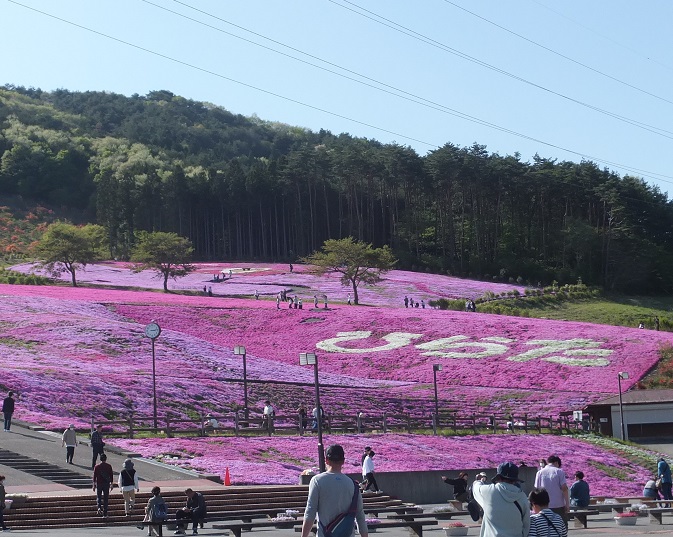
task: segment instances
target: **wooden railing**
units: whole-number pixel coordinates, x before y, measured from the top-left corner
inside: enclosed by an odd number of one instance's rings
[[[358,433],[375,432],[383,433],[394,432],[444,432],[482,434],[486,433],[523,432],[549,433],[568,432],[598,432],[598,424],[586,421],[576,422],[566,416],[557,417],[545,416],[482,414],[462,414],[456,411],[422,415],[388,413],[361,415],[327,415],[322,422],[324,432]],[[159,417],[155,428],[153,416],[132,415],[125,419],[112,420],[91,418],[92,431],[96,424],[103,424],[105,435],[133,438],[139,434],[164,434],[169,437],[180,435],[237,435],[312,434],[317,428],[312,416],[301,420],[299,415],[277,415],[268,419],[261,417],[245,418],[242,412],[211,415],[217,422],[217,427],[210,426],[205,414],[201,414],[195,418],[180,418],[169,414]]]

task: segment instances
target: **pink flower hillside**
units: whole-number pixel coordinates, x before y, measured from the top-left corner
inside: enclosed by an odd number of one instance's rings
[[[327,295],[330,303],[344,303],[353,289],[340,283],[339,275],[331,273],[319,276],[310,273],[310,267],[296,264],[291,274],[287,264],[244,263],[195,263],[196,270],[185,277],[169,281],[169,289],[202,292],[204,286],[210,286],[215,296],[228,296],[251,297],[257,291],[262,298],[273,298],[282,289],[300,297],[307,303],[312,301],[314,295]],[[479,298],[487,292],[500,293],[516,290],[523,294],[525,287],[518,285],[478,281],[431,274],[394,270],[385,274],[381,282],[372,286],[359,286],[360,304],[394,307],[403,307],[404,296],[408,296],[415,301],[443,298]],[[78,272],[77,277],[80,282],[96,285],[157,289],[162,289],[162,281],[151,271],[136,273],[131,271],[132,264],[121,262],[106,262],[89,265]],[[38,271],[33,264],[27,263],[12,267],[13,270],[24,272]],[[64,273],[60,278],[65,282],[69,282],[69,276]],[[224,277],[214,282],[215,274]]]
[[[639,494],[652,471],[632,463],[622,455],[587,442],[566,437],[526,435],[490,435],[456,438],[390,434],[368,436],[366,443],[374,448],[377,454],[377,471],[382,472],[429,470],[495,469],[502,461],[524,462],[534,467],[539,457],[554,453],[560,456],[567,475],[573,475],[575,471],[582,469],[594,495]],[[295,484],[298,476],[304,469],[317,466],[315,437],[251,437],[209,439],[113,440],[115,445],[186,468],[222,475],[228,466],[234,484],[260,484],[264,483]],[[359,474],[363,437],[356,435],[327,436],[324,445],[338,442],[344,446],[346,453],[346,472]],[[606,474],[605,468],[619,468],[619,477]],[[657,460],[652,454],[652,465]]]

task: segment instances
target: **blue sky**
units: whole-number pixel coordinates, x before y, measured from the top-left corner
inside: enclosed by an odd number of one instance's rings
[[[0,83],[75,91],[102,90],[130,95],[165,89],[190,99],[210,102],[234,112],[318,130],[323,129],[412,146],[421,154],[447,143],[464,146],[477,142],[502,155],[519,152],[525,162],[537,153],[542,157],[578,161],[584,156],[620,173],[640,176],[665,192],[673,191],[673,170],[670,165],[673,145],[673,31],[673,2],[662,0],[639,2],[616,0],[470,0],[184,0],[0,0],[4,52],[0,68]],[[21,6],[28,6],[100,33],[94,33]],[[493,128],[455,115],[464,114],[499,127]]]

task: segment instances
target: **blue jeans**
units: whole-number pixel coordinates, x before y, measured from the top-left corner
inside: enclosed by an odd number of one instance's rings
[[[4,412],[4,430],[9,431],[11,427],[12,413],[10,412]]]
[[[663,499],[669,500],[673,500],[672,490],[672,486],[673,484],[671,483],[662,482],[661,485],[661,493],[663,497]]]

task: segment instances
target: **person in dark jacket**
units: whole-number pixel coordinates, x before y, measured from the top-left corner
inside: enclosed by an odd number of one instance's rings
[[[11,425],[12,416],[15,408],[15,401],[13,398],[14,393],[11,390],[3,401],[2,410],[4,417],[4,431],[6,432],[10,431]]]
[[[102,430],[102,425],[98,424],[94,430],[91,435],[92,461],[92,469],[94,469],[99,455],[100,455],[102,461],[102,455],[104,451],[105,442],[103,441]]]
[[[444,482],[448,485],[453,485],[453,491],[455,499],[461,502],[467,502],[469,494],[468,493],[468,483],[467,479],[468,475],[466,472],[461,472],[457,479],[450,479],[445,476],[441,477]]]
[[[93,490],[96,491],[97,499],[97,514],[107,518],[109,494],[113,487],[113,470],[111,465],[106,462],[107,457],[103,452],[100,456],[101,462],[95,466],[93,476]]]
[[[191,520],[193,525],[192,535],[198,534],[197,527],[199,523],[205,518],[206,512],[206,503],[202,493],[193,491],[190,487],[184,491],[187,497],[186,506],[176,512],[176,516],[175,514],[177,530],[174,534],[185,534],[186,524],[182,521],[185,519]]]
[[[590,500],[590,488],[588,484],[584,479],[584,473],[578,470],[575,474],[575,481],[570,488],[569,494],[570,498],[570,505],[574,507],[588,507]]]

